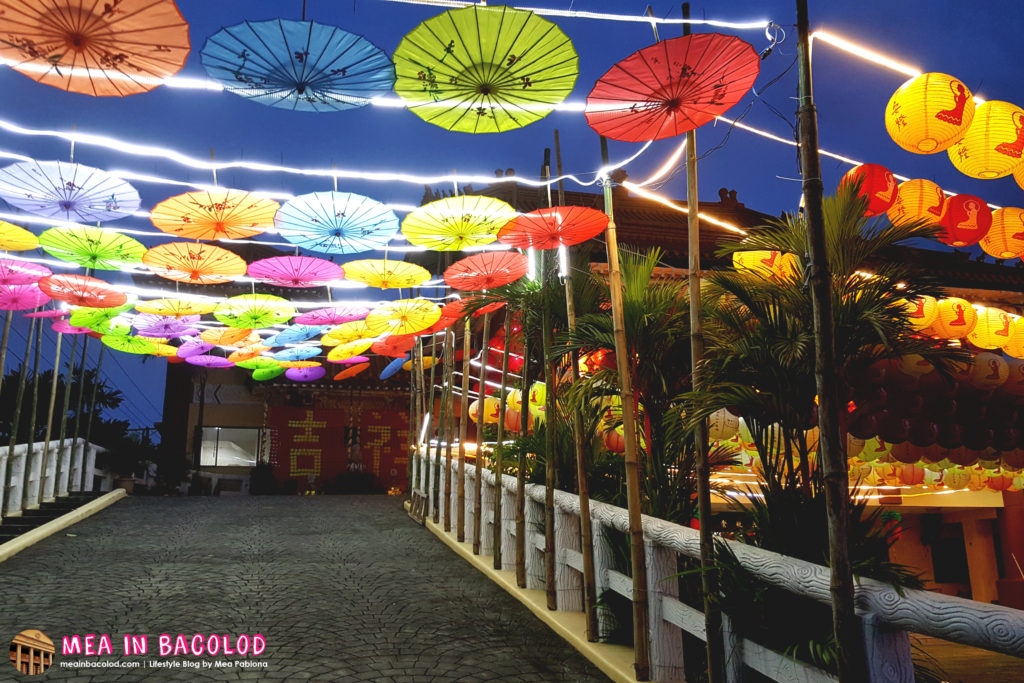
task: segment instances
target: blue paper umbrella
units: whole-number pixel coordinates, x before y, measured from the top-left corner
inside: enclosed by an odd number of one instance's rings
[[[309,325],[295,324],[288,327],[282,331],[264,340],[262,344],[266,346],[274,347],[301,343],[321,334],[328,326]]]
[[[335,27],[304,21],[276,19],[262,22],[247,22],[222,29],[208,39],[201,53],[203,65],[209,75],[223,83],[226,89],[246,98],[274,107],[303,111],[339,111],[367,105],[373,97],[391,94],[395,76],[393,63],[387,54],[365,39]]]
[[[322,349],[318,346],[296,346],[287,348],[273,354],[273,359],[281,361],[294,361],[305,360],[320,355]]]
[[[380,380],[385,380],[396,374],[409,359],[409,355],[407,354],[395,359],[388,364],[380,374]]]
[[[128,182],[99,169],[79,164],[56,161],[24,161],[0,169],[0,197],[12,205],[36,215],[48,217],[58,217],[72,221],[95,222],[124,218],[140,207],[139,193]]]
[[[399,221],[394,212],[378,201],[356,194],[341,192],[315,192],[296,197],[284,204],[275,216],[275,226],[283,238],[300,247],[314,252],[338,254],[352,254],[384,249],[399,230]]]

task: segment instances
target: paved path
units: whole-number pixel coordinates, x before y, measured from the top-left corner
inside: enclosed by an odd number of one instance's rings
[[[58,655],[46,679],[93,681],[181,680],[450,681],[605,681],[605,677],[517,602],[407,517],[397,497],[316,496],[312,497],[129,498],[0,564],[0,640],[6,642],[22,629],[39,628],[57,643]],[[158,634],[263,634],[267,642],[263,669],[153,669]],[[115,657],[60,656],[61,636],[101,632],[112,635]],[[139,669],[58,668],[61,660],[141,661]],[[149,635],[149,656],[118,657],[124,633]],[[0,661],[0,680],[42,680],[20,675]],[[235,657],[165,657],[163,661],[192,662],[239,659]]]

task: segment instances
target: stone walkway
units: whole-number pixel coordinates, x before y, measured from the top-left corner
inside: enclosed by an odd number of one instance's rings
[[[398,497],[316,496],[312,497],[129,498],[0,564],[0,639],[6,642],[23,629],[38,628],[55,640],[58,652],[47,679],[88,681],[193,680],[417,681],[605,681],[604,676],[518,603],[406,516]],[[262,634],[267,649],[259,658],[216,655],[156,657],[159,634]],[[109,633],[115,656],[60,655],[62,636]],[[148,655],[120,657],[124,633],[148,635]],[[20,675],[0,661],[0,680],[40,680]],[[105,668],[67,667],[70,662],[106,662]],[[266,668],[244,669],[234,664],[243,660],[265,663]],[[188,664],[190,668],[156,668],[153,661]],[[142,666],[130,669],[108,666],[117,661]],[[225,661],[229,668],[192,668]]]

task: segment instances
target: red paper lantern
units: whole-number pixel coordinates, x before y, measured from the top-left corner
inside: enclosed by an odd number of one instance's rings
[[[878,164],[868,163],[855,166],[846,173],[840,183],[840,189],[846,184],[860,180],[860,188],[857,196],[867,199],[867,207],[865,211],[865,216],[877,216],[883,214],[896,202],[898,194],[898,184],[892,172]]]
[[[603,442],[606,449],[615,453],[624,453],[626,445],[625,443],[624,434],[620,431],[621,427],[617,429],[609,430],[604,433]]]
[[[992,211],[984,201],[978,197],[966,194],[959,194],[950,197],[945,201],[939,223],[945,230],[937,237],[940,241],[951,246],[960,247],[976,244],[987,234],[992,224]]]

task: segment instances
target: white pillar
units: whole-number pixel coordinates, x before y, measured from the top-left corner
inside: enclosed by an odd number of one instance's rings
[[[92,491],[94,487],[96,451],[96,447],[92,444],[83,442],[82,448],[85,452],[85,468],[84,491]]]
[[[591,521],[594,550],[594,566],[596,594],[599,603],[602,596],[609,588],[608,572],[613,566],[613,558],[611,548],[604,533],[601,522],[593,517]],[[598,607],[598,631],[603,638],[612,632],[614,625],[613,619],[607,607]]]
[[[60,448],[55,442],[51,441],[49,445],[49,449],[46,461],[46,472],[43,473],[42,502],[52,502],[55,498],[55,491],[60,454]]]
[[[39,506],[39,485],[41,474],[43,454],[43,444],[36,444],[32,451],[28,466],[28,474],[25,493],[24,493],[25,509],[37,509]]]
[[[502,512],[502,569],[508,571],[515,571],[515,493],[503,487],[500,492],[503,497]]]
[[[20,516],[22,512],[24,485],[24,480],[26,465],[26,445],[15,445],[14,451],[9,460],[9,479],[7,487],[7,502],[4,513],[9,517]]]
[[[675,577],[678,572],[676,552],[646,540],[644,544],[647,562],[651,679],[660,683],[684,682],[682,629],[663,619],[662,598],[667,597],[678,598],[678,581]]]
[[[557,607],[559,611],[583,611],[582,574],[567,563],[565,550],[571,550],[579,552],[581,548],[581,538],[579,524],[579,518],[556,507],[555,512],[555,525],[554,529],[556,556],[555,578],[557,601]]]
[[[82,470],[84,463],[84,455],[83,450],[79,445],[79,440],[76,438],[70,440],[69,448],[71,452],[71,470],[70,491],[77,492],[81,490]]]
[[[428,469],[427,478],[428,482],[427,501],[427,515],[433,518],[435,509],[435,490],[437,486],[436,468],[437,448],[431,449],[428,441],[426,448],[428,459]]]
[[[67,496],[69,492],[70,477],[72,473],[72,464],[71,439],[67,439],[62,443],[57,445],[58,456],[59,460],[59,468],[57,478],[57,496],[62,497]]]
[[[7,474],[8,456],[7,449],[0,449],[0,509],[2,511],[7,487]]]
[[[481,512],[482,516],[480,554],[484,556],[493,555],[494,551],[493,546],[493,531],[494,501],[495,490],[493,484],[489,483],[486,476],[482,476],[481,501],[482,499]]]
[[[525,501],[525,553],[527,581],[527,588],[542,590],[546,588],[545,578],[544,555],[543,551],[537,547],[537,538],[543,538],[543,534],[540,530],[544,528],[544,510],[542,504],[534,500],[529,494],[530,485],[526,485],[527,491]]]

